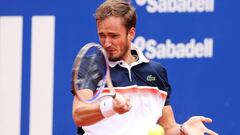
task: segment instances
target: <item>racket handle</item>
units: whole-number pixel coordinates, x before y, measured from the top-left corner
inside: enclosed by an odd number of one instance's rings
[[[113,99],[117,101],[119,103],[124,104],[126,101],[124,97],[118,93],[115,93],[113,97]]]

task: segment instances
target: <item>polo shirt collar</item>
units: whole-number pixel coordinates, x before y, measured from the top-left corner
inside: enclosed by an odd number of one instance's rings
[[[139,63],[137,64],[144,63],[148,63],[149,61],[143,54],[142,52],[135,44],[131,43],[131,51],[136,51],[138,58],[137,62]],[[115,67],[116,65],[125,62],[122,60],[118,60],[120,61],[109,61],[109,66],[111,67]]]

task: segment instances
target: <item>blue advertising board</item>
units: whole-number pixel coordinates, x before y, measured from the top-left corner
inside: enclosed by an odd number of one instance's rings
[[[8,135],[66,135],[75,134],[76,128],[72,119],[72,101],[73,97],[70,92],[71,76],[72,64],[76,54],[83,45],[89,42],[98,42],[95,20],[93,16],[96,9],[104,0],[86,1],[74,0],[70,1],[64,0],[52,1],[48,0],[36,1],[30,0],[26,1],[22,0],[0,0],[0,113],[0,134]],[[142,50],[146,57],[154,61],[160,62],[168,71],[169,82],[172,84],[171,104],[174,110],[177,122],[182,123],[194,115],[202,115],[207,116],[213,119],[213,123],[206,126],[222,135],[234,135],[238,134],[240,117],[239,98],[240,93],[239,89],[240,63],[239,42],[240,44],[240,19],[238,6],[240,2],[235,0],[222,1],[210,0],[131,0],[137,12],[137,31],[136,36],[133,42]]]

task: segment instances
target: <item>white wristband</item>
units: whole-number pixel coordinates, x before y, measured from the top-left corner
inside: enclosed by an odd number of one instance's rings
[[[116,113],[113,108],[113,105],[112,100],[114,99],[110,98],[108,98],[106,99],[101,101],[100,104],[100,110],[102,114],[105,118],[108,117],[109,117],[115,114]]]

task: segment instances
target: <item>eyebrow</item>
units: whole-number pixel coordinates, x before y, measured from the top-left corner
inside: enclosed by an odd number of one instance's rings
[[[107,34],[112,35],[119,35],[119,33],[117,32],[107,32],[106,34]],[[102,32],[98,32],[99,35],[106,35],[104,34],[106,33]]]

